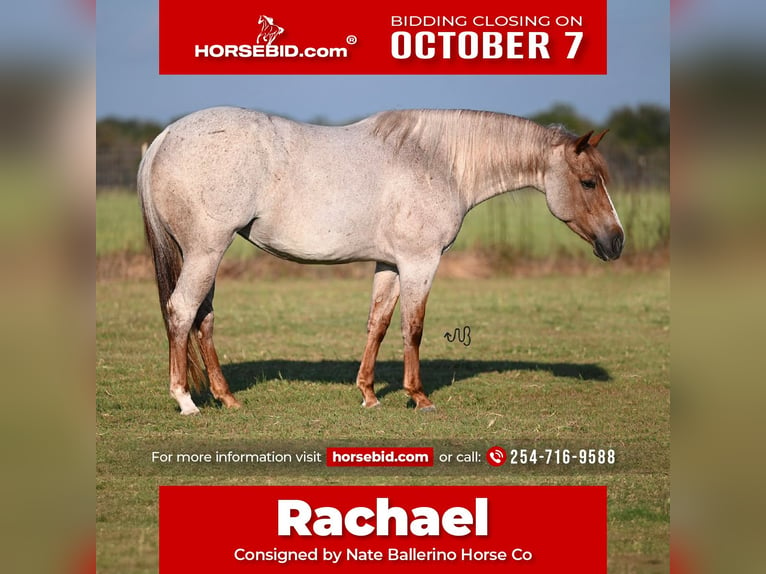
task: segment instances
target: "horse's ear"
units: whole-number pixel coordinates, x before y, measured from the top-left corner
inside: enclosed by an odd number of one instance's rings
[[[605,129],[600,133],[594,136],[588,140],[588,144],[593,147],[596,147],[601,140],[604,136],[609,130],[610,129]]]
[[[590,145],[589,140],[593,133],[592,130],[580,137],[575,141],[575,153],[579,155],[581,153]]]

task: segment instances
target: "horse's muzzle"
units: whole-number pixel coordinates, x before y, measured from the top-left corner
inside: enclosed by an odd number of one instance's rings
[[[621,228],[607,238],[598,238],[594,243],[594,254],[602,260],[607,261],[618,259],[620,257],[624,243],[624,233]]]

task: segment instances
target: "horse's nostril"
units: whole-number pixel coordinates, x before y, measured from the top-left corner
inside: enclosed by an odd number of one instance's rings
[[[615,255],[619,255],[622,250],[624,239],[622,234],[617,234],[614,238],[612,242],[612,250]]]

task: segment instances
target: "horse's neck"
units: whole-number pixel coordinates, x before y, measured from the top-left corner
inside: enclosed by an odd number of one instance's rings
[[[467,199],[467,208],[471,209],[480,203],[504,193],[526,188],[534,188],[542,191],[542,173],[514,173],[500,180],[487,181],[484,185],[475,185],[462,194]]]
[[[381,113],[373,119],[373,133],[398,149],[404,147],[418,156],[422,164],[438,170],[446,169],[452,177],[466,211],[481,202],[501,193],[530,186],[542,189],[551,138],[548,130],[528,120],[508,115],[456,110],[406,110]]]
[[[482,144],[482,149],[491,149],[493,153],[477,153],[473,161],[477,168],[473,177],[461,180],[461,194],[466,199],[468,210],[480,203],[503,193],[529,187],[542,190],[547,152],[546,145],[541,138],[523,139],[523,143],[509,146],[507,138],[503,141],[494,141],[490,139]]]

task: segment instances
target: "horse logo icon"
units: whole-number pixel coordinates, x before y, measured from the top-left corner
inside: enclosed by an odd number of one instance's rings
[[[276,38],[284,32],[283,28],[275,24],[273,19],[265,15],[260,15],[258,22],[261,26],[261,31],[257,38],[257,43],[265,42],[267,46],[270,46]]]

